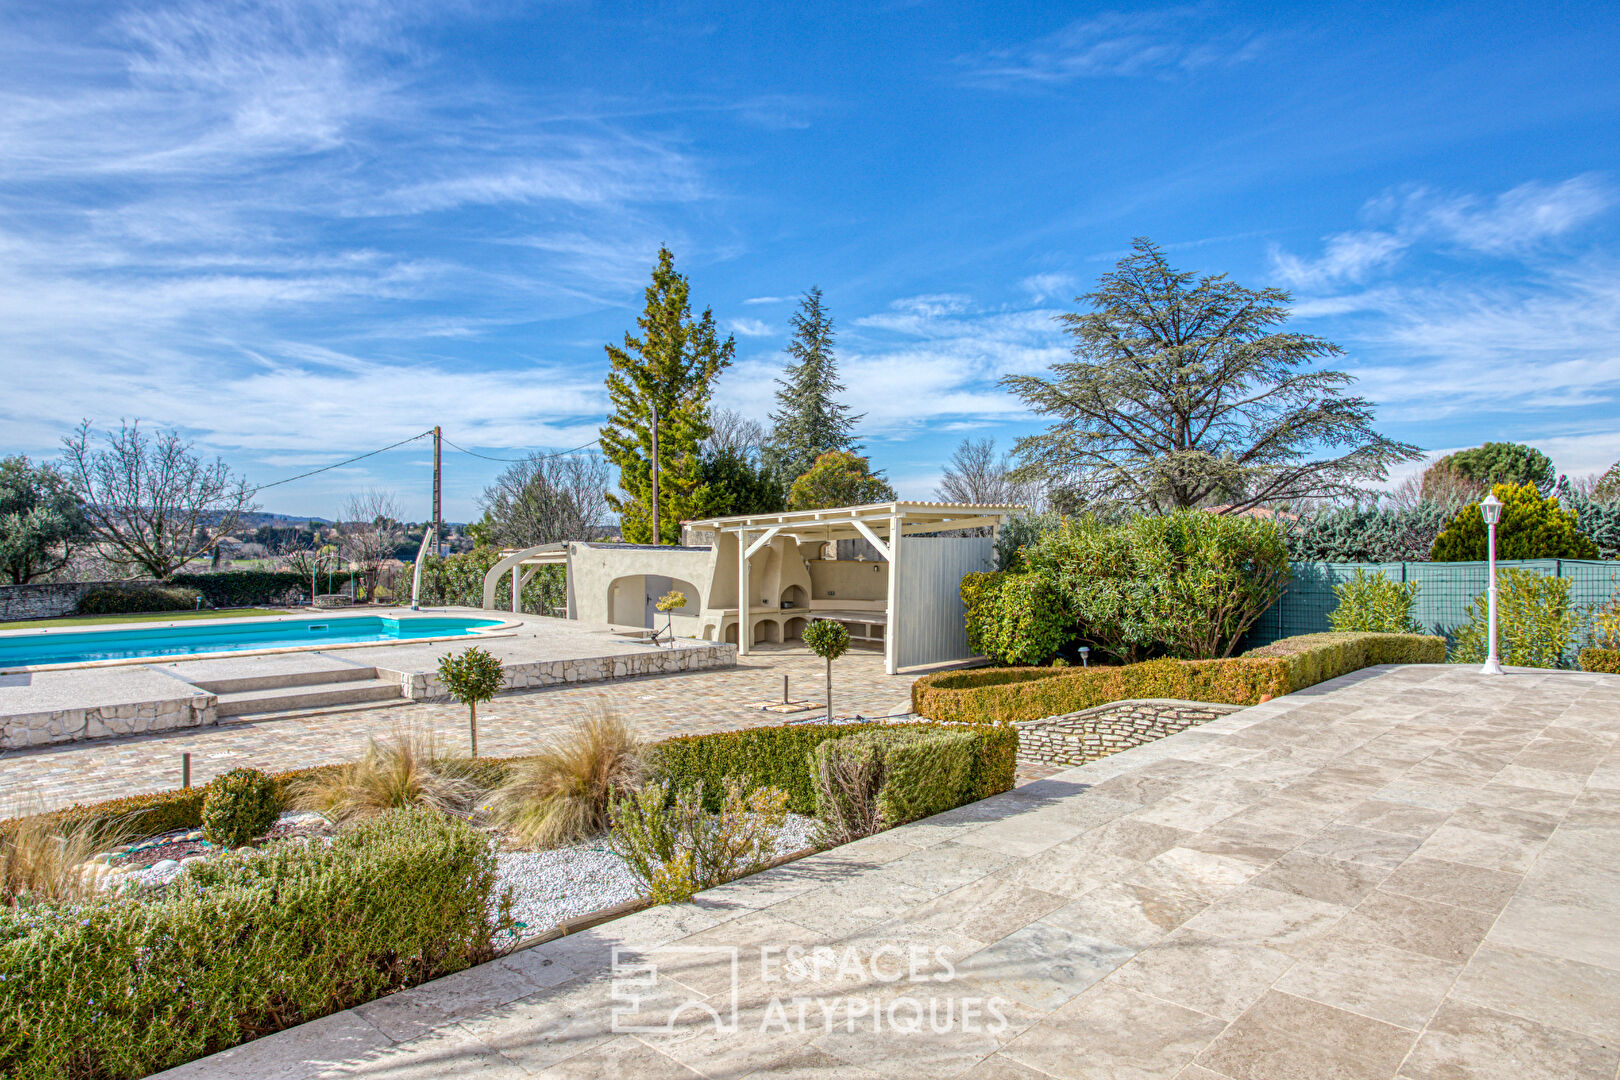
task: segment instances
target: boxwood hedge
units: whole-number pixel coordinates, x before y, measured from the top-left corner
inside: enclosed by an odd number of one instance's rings
[[[1189,661],[1162,659],[1117,667],[1076,668],[982,668],[933,674],[918,679],[912,686],[913,711],[934,720],[967,723],[1008,723],[1079,711],[1116,701],[1149,698],[1167,698],[1249,706],[1374,664],[1443,663],[1445,639],[1427,635],[1356,633],[1324,633],[1289,638],[1230,659]]]
[[[490,959],[510,908],[496,896],[496,858],[485,836],[460,820],[432,812],[399,810],[344,830],[329,844],[226,855],[190,867],[184,883],[155,897],[0,912],[0,1075],[26,1080],[132,1080]]]
[[[825,741],[873,731],[895,731],[890,725],[809,723],[780,725],[674,738],[655,745],[649,755],[648,769],[651,777],[682,788],[702,780],[706,798],[713,798],[715,810],[727,776],[748,777],[752,783],[777,787],[788,793],[792,812],[808,815],[816,813],[815,787],[810,767],[810,755]],[[969,801],[975,801],[1012,788],[1016,769],[1017,733],[1010,729],[974,725],[943,730],[969,733],[971,757]],[[940,730],[936,725],[914,725],[922,728]]]

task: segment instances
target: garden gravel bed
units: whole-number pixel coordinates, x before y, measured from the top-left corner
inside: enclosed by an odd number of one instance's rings
[[[521,937],[549,930],[563,921],[626,903],[640,895],[636,880],[621,859],[608,848],[604,838],[576,845],[542,851],[511,851],[498,853],[497,893],[510,886],[514,898],[513,913]],[[790,814],[777,834],[772,855],[777,858],[810,847],[816,823],[813,818]]]

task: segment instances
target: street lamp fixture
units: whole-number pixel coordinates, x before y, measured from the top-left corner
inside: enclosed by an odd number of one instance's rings
[[[1481,669],[1483,675],[1502,675],[1503,671],[1498,654],[1497,640],[1498,634],[1498,594],[1496,578],[1496,549],[1495,542],[1496,528],[1501,516],[1502,504],[1492,491],[1482,502],[1480,506],[1488,534],[1488,655]]]

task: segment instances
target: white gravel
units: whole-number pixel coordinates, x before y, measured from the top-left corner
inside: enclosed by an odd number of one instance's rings
[[[608,848],[604,839],[578,845],[536,852],[501,852],[497,854],[497,890],[510,886],[514,898],[513,915],[520,924],[519,937],[544,932],[561,922],[633,900],[638,894],[637,882],[621,859]],[[790,814],[775,838],[774,853],[779,857],[810,846],[815,819]]]

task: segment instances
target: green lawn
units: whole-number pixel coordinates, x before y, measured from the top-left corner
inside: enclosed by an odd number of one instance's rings
[[[52,627],[139,622],[150,622],[258,617],[286,614],[286,611],[256,608],[165,612],[115,615],[60,617],[55,618],[9,622],[0,622],[0,631],[33,627]]]

